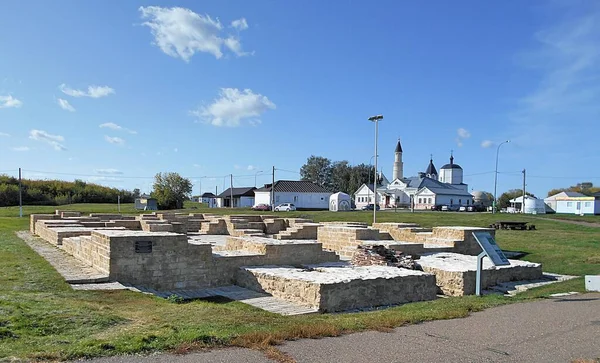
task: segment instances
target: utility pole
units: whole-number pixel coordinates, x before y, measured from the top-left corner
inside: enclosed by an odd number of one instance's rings
[[[526,190],[526,169],[523,169],[522,174],[523,172],[523,193],[522,208],[521,213],[525,213],[525,208]]]
[[[118,196],[118,212],[121,213],[120,197],[120,193]]]
[[[274,187],[275,183],[275,166],[273,166],[272,169],[272,176],[271,195],[271,211],[274,211],[275,195]]]
[[[22,179],[21,175],[22,171],[20,167],[19,169],[19,217],[23,217],[22,198]]]
[[[230,199],[231,197],[230,204],[230,208],[233,208],[233,176],[234,175],[230,174]]]

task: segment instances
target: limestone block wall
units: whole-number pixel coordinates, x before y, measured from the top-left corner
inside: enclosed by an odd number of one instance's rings
[[[185,235],[168,232],[162,232],[150,233],[141,231],[121,233],[109,231],[111,232],[94,232],[92,239],[102,239],[109,245],[110,257],[109,277],[111,281],[144,286],[160,290],[195,288],[210,286],[210,271],[212,254],[210,245],[199,245],[189,244]],[[151,244],[151,251],[139,249],[140,244]],[[136,251],[136,242],[138,242],[138,248]]]
[[[121,215],[122,214],[106,213],[92,213],[88,216],[92,217],[96,217],[100,219],[98,220],[105,221],[115,220],[128,219],[135,219],[135,217],[133,216],[129,216],[129,217]]]
[[[110,247],[108,241],[100,238],[95,238],[92,236],[80,236],[80,237],[63,238],[63,250],[83,262],[95,268],[99,271],[108,275],[110,268]]]
[[[353,227],[341,225],[326,224],[318,228],[317,237],[318,242],[322,243],[324,249],[339,252],[345,251],[349,248],[354,248],[364,243],[361,241],[370,240],[377,240],[379,236],[379,229]]]
[[[284,218],[276,218],[270,219],[266,218],[265,220],[264,218],[265,232],[266,234],[273,235],[278,233],[281,231],[286,229],[288,225],[287,224]]]
[[[60,216],[59,216],[55,214],[31,214],[30,217],[30,231],[32,234],[36,234],[36,222],[42,220],[53,220],[60,219]]]
[[[474,294],[476,289],[476,257],[451,253],[435,253],[428,255],[422,256],[418,263],[424,271],[435,275],[438,288],[443,294],[451,296],[460,296]],[[482,274],[482,288],[487,288],[503,282],[527,280],[537,280],[542,278],[542,266],[540,264],[517,260],[509,260],[512,265],[493,267],[488,259],[485,257]]]
[[[109,222],[106,222],[106,226],[109,227],[123,227],[129,230],[140,230],[142,229],[140,221],[136,220],[126,220],[120,219],[122,220],[113,220]]]
[[[465,227],[433,227],[433,238],[439,240],[455,240],[453,252],[476,256],[481,252],[481,248],[472,234],[475,231],[482,231],[489,232],[494,238],[495,234],[495,229],[491,228]]]
[[[256,291],[263,291],[283,299],[316,308],[323,312],[334,312],[362,308],[436,299],[435,276],[418,271],[407,270],[384,266],[375,266],[351,268],[330,268],[316,268],[310,271],[283,266],[273,266],[257,267],[253,266],[240,269],[236,276],[237,284]],[[332,275],[327,277],[322,275]],[[333,275],[343,275],[339,277]]]

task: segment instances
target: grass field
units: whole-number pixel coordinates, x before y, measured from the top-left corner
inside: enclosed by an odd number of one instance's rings
[[[528,291],[515,298],[496,296],[451,298],[411,304],[374,312],[286,317],[262,311],[237,302],[199,301],[177,304],[155,297],[126,291],[100,292],[73,291],[46,261],[30,249],[14,232],[28,228],[28,218],[17,218],[19,208],[2,208],[0,212],[0,359],[61,359],[170,350],[178,352],[218,346],[242,346],[262,350],[273,358],[281,358],[274,345],[283,340],[329,336],[370,329],[385,330],[402,325],[429,320],[463,317],[472,312],[499,305],[538,298],[554,292],[583,291],[583,278]],[[600,228],[574,225],[543,219],[511,215],[496,216],[476,213],[440,213],[379,212],[378,221],[415,222],[425,226],[454,225],[485,226],[499,219],[524,219],[536,224],[538,231],[498,231],[497,238],[501,248],[526,252],[526,260],[544,263],[544,271],[578,275],[600,273]],[[285,215],[304,216],[320,221],[345,220],[371,222],[371,212],[296,212]],[[72,205],[59,208],[87,212],[116,212],[116,205]],[[25,207],[25,214],[51,212],[57,207]],[[122,205],[122,212],[133,212],[133,205]],[[230,210],[210,209],[211,213],[229,213]],[[189,211],[206,211],[200,208]]]

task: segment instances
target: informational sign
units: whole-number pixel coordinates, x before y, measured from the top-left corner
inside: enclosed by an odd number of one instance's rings
[[[152,253],[152,242],[150,241],[135,241],[135,252],[138,253]]]
[[[472,233],[475,238],[485,253],[490,259],[495,266],[499,266],[510,265],[510,263],[494,239],[489,232],[483,231],[477,231]]]

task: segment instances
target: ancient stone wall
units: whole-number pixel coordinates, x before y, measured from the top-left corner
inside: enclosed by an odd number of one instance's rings
[[[35,226],[37,221],[44,220],[55,220],[60,219],[60,216],[59,216],[55,214],[31,214],[30,217],[30,231],[32,234],[36,234],[36,228]]]
[[[345,252],[362,244],[366,240],[370,241],[377,240],[379,235],[379,230],[370,228],[355,227],[344,225],[326,224],[318,228],[317,237],[318,242],[322,243],[324,249],[340,253]],[[352,253],[350,252],[350,258]]]

